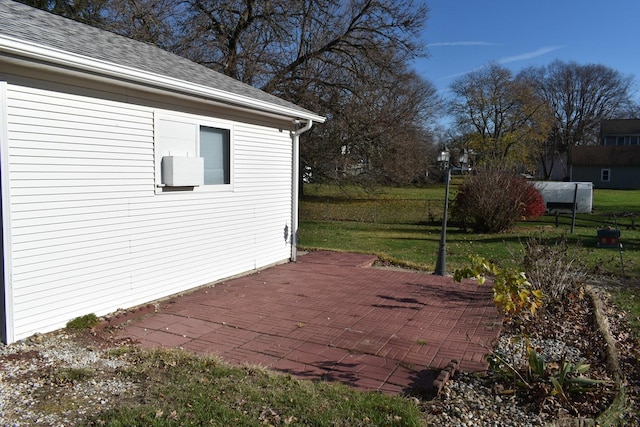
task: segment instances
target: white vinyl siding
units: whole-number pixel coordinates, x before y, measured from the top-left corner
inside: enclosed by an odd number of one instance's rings
[[[156,164],[154,156],[154,108],[9,84],[7,106],[8,116],[13,306],[14,340],[61,327],[72,318],[89,313],[101,315],[140,304],[289,259],[291,248],[284,231],[291,228],[291,139],[288,132],[262,125],[233,122],[232,191],[214,192],[197,191],[156,194]],[[217,120],[211,117],[192,116],[205,123]]]

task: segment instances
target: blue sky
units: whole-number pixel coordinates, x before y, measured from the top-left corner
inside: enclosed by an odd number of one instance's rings
[[[640,90],[640,1],[636,0],[426,0],[431,11],[422,35],[430,57],[416,61],[415,68],[420,74],[435,85],[442,95],[446,95],[448,86],[458,77],[492,62],[500,63],[515,73],[526,67],[546,65],[556,59],[566,62],[574,61],[580,64],[602,64],[618,71],[625,75],[633,75]],[[640,101],[640,91],[635,91],[634,99]]]

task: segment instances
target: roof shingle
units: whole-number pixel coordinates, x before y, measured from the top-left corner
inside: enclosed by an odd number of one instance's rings
[[[176,79],[189,83],[216,89],[235,95],[256,99],[266,103],[295,110],[305,115],[315,114],[301,107],[191,61],[147,43],[141,42],[78,22],[10,0],[0,0],[0,34],[49,48],[56,49],[122,66]]]
[[[614,166],[623,167],[636,167],[640,166],[640,146],[580,146],[576,147],[571,147],[569,153],[569,160],[572,165],[577,166],[614,167]]]

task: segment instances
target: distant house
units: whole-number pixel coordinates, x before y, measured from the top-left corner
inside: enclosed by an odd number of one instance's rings
[[[298,137],[325,118],[146,43],[141,43],[8,0],[0,0],[0,198],[1,204],[0,341],[8,343],[64,326],[69,319],[89,313],[104,315],[237,275],[296,258]]]
[[[613,119],[611,120],[603,120],[601,124],[600,133],[600,140],[602,145],[609,146],[636,146],[640,145],[640,120],[636,119]]]
[[[570,177],[571,182],[592,182],[595,188],[620,189],[640,189],[640,145],[603,145],[601,146],[583,146],[571,147],[569,151]]]

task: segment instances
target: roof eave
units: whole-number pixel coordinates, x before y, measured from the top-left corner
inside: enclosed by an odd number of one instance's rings
[[[290,118],[306,120],[321,123],[325,121],[324,117],[311,112],[295,109],[245,96],[240,95],[170,77],[146,71],[72,53],[40,45],[0,34],[0,52],[5,52],[14,56],[56,65],[63,69],[67,68],[81,71],[86,73],[106,76],[166,90],[172,92],[178,92],[198,97],[205,97],[219,102],[249,109],[270,116],[277,115]]]

